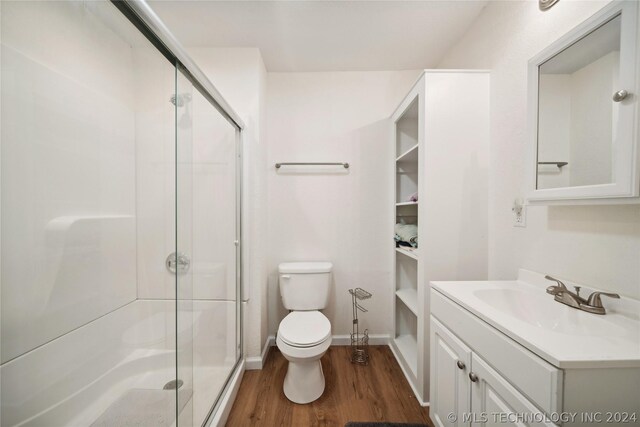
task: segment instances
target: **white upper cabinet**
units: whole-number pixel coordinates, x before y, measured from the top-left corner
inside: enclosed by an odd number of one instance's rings
[[[640,202],[640,151],[638,147],[638,109],[639,79],[638,4],[634,1],[615,1],[548,47],[529,61],[529,78],[530,188],[529,201],[535,203],[619,203]]]

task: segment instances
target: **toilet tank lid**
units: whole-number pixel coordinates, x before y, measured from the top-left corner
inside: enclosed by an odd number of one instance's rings
[[[332,269],[332,262],[288,262],[279,264],[279,273],[296,273],[300,274],[323,273],[329,273]]]

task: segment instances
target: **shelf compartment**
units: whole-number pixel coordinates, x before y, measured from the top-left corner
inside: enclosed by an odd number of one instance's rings
[[[401,163],[418,162],[419,144],[417,144],[396,158],[396,162]]]
[[[417,376],[417,342],[414,336],[410,335],[398,335],[394,341],[396,346],[401,356],[405,361],[411,372],[415,376]]]
[[[413,202],[409,204],[403,203],[399,205],[396,205],[395,211],[396,217],[396,223],[403,222],[409,224],[414,224],[418,225],[418,215],[419,207],[418,202]]]
[[[419,133],[419,121],[418,117],[419,113],[419,101],[417,96],[398,119],[395,124],[396,134],[396,156],[399,156],[418,143]]]
[[[417,292],[415,289],[411,289],[407,288],[408,289],[401,289],[395,292],[397,297],[413,314],[417,316],[418,312],[417,301]]]
[[[414,377],[417,377],[417,366],[418,358],[417,332],[418,318],[409,308],[405,303],[398,298],[396,298],[395,306],[396,328],[394,343],[405,363]]]
[[[418,251],[417,249],[413,250],[409,250],[401,247],[400,248],[396,248],[396,252],[405,255],[410,258],[416,260],[418,260]]]
[[[403,302],[396,298],[395,306],[396,328],[394,343],[400,354],[414,377],[417,377],[417,365],[418,359],[417,352],[418,348],[417,341],[418,318]]]
[[[396,289],[394,290],[411,289],[417,292],[418,272],[418,263],[413,259],[400,252],[396,251],[395,277]]]
[[[418,192],[419,175],[419,167],[418,162],[396,162],[396,177],[395,181],[396,197],[396,203],[407,203],[411,195]],[[413,151],[417,153],[417,149]]]

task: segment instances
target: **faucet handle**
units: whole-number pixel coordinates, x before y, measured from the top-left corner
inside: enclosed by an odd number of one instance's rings
[[[594,307],[603,307],[601,299],[601,296],[605,296],[618,299],[620,298],[620,295],[615,293],[595,292],[593,292],[588,298],[587,303],[589,306]]]
[[[574,286],[575,292],[576,290],[576,295],[579,296],[580,296],[581,286]]]
[[[552,281],[555,281],[557,284],[557,286],[551,286],[546,289],[547,293],[555,295],[559,293],[559,292],[566,291],[567,289],[563,282],[551,276],[547,275],[546,274],[545,279]]]

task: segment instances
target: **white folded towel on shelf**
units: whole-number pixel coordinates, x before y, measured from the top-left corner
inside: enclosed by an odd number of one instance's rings
[[[408,242],[413,244],[417,243],[418,233],[418,229],[416,224],[401,224],[399,223],[395,225],[395,232],[402,241]]]

